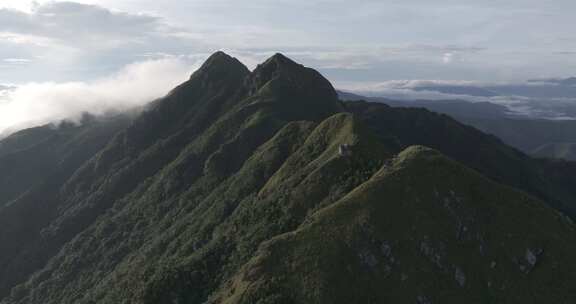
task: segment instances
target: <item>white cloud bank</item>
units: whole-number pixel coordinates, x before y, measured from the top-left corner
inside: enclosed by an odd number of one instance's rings
[[[0,135],[28,127],[66,120],[79,120],[84,113],[98,115],[129,110],[143,105],[166,94],[174,87],[180,83],[185,81],[191,72],[191,64],[182,58],[164,58],[166,59],[151,60],[127,65],[118,72],[107,77],[92,82],[42,83],[32,83],[21,85],[16,88],[6,89],[0,95]]]

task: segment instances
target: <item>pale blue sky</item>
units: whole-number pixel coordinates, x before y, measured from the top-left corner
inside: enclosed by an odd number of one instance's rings
[[[337,88],[354,91],[421,97],[408,84],[428,83],[419,80],[430,80],[434,83],[492,83],[515,82],[536,78],[576,76],[576,37],[574,33],[576,0],[354,0],[98,0],[52,1],[0,0],[0,136],[21,128],[67,119],[76,119],[86,112],[100,114],[137,107],[165,94],[172,88],[183,81],[214,51],[223,50],[240,59],[251,68],[276,52],[281,52],[306,65],[316,68],[331,80]],[[576,105],[576,100],[551,100],[499,97],[491,102],[531,109],[538,105]]]
[[[566,77],[576,74],[576,38],[573,14],[576,10],[576,0],[491,0],[477,1],[455,0],[359,0],[355,1],[333,0],[108,0],[48,1],[0,0],[0,63],[0,83],[20,83],[34,81],[60,81],[85,80],[103,76],[119,69],[126,64],[154,58],[176,56],[192,64],[218,49],[226,50],[251,66],[273,53],[279,51],[320,70],[338,85],[369,83],[395,79],[421,79],[506,81],[545,77]]]

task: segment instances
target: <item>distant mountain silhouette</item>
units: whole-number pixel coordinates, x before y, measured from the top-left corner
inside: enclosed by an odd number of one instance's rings
[[[563,159],[572,161],[576,161],[576,142],[570,142],[568,143],[549,143],[538,147],[533,151],[533,155],[537,157],[552,158]]]
[[[528,82],[536,83],[540,83],[544,82],[545,83],[549,83],[564,86],[576,86],[576,77],[568,77],[570,78],[558,79],[551,79],[535,80],[531,80]]]
[[[506,118],[510,116],[509,110],[507,107],[488,102],[472,102],[464,100],[396,100],[388,98],[378,97],[367,97],[346,92],[339,91],[340,98],[347,101],[365,100],[373,102],[383,103],[392,106],[399,107],[425,108],[433,111],[457,117],[476,118],[488,118],[492,119],[497,118]]]
[[[367,100],[374,102],[383,103],[395,107],[425,108],[432,111],[449,115],[464,123],[490,134],[496,135],[506,143],[528,154],[538,157],[567,159],[574,160],[572,153],[567,152],[565,148],[576,141],[576,120],[552,120],[521,118],[511,114],[507,107],[488,102],[475,102],[455,100],[406,100],[402,101],[379,97],[366,97],[359,95],[340,91],[339,94],[342,99],[351,101],[358,100]],[[558,150],[553,147],[565,147]]]

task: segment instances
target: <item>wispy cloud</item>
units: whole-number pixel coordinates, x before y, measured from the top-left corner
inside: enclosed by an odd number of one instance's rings
[[[96,5],[89,5],[72,2],[49,2],[42,5],[37,5],[30,13],[8,9],[0,9],[0,31],[9,33],[41,37],[58,40],[63,43],[74,41],[78,43],[95,43],[98,38],[108,38],[113,41],[101,41],[102,46],[112,43],[122,43],[111,38],[125,39],[132,37],[137,38],[147,35],[152,35],[165,27],[160,18],[142,14],[131,14],[120,12],[115,12]]]
[[[21,64],[27,64],[31,62],[32,61],[31,59],[21,58],[4,58],[6,59],[2,59],[2,60],[4,63],[20,65]]]
[[[454,61],[454,57],[455,57],[454,53],[444,53],[443,57],[442,58],[443,63],[448,64],[452,63]]]
[[[24,11],[0,7],[0,59],[0,63],[13,65],[10,71],[0,71],[0,81],[19,82],[23,81],[80,80],[103,76],[121,66],[136,61],[139,54],[164,52],[178,55],[207,50],[206,43],[194,32],[170,24],[164,19],[153,14],[131,13],[108,9],[102,6],[61,1],[51,1],[35,5],[30,11]],[[34,58],[35,64],[16,69],[16,65],[25,66],[25,59]]]
[[[182,58],[165,58],[167,59],[151,60],[129,65],[113,75],[91,82],[43,83],[31,83],[19,86],[15,88],[4,87],[0,94],[0,134],[27,127],[65,120],[78,120],[85,113],[99,115],[136,108],[164,95],[172,88],[185,80],[195,65]]]

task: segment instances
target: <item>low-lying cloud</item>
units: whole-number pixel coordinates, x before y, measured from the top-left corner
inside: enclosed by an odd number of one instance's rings
[[[104,78],[89,82],[76,82],[56,83],[52,82],[38,83],[31,83],[20,85],[15,88],[6,87],[0,87],[0,136],[21,129],[65,120],[77,121],[86,113],[101,115],[137,108],[168,93],[170,89],[185,80],[194,68],[193,64],[182,58],[163,58],[165,59],[149,60],[128,65],[112,75]]]
[[[568,85],[562,85],[566,80],[552,84],[540,81],[516,82],[493,82],[430,80],[396,80],[377,83],[365,84],[344,84],[338,86],[346,91],[369,97],[381,97],[398,101],[404,101],[409,105],[411,101],[457,100],[471,102],[487,102],[507,107],[513,116],[533,119],[576,120],[576,86]]]

